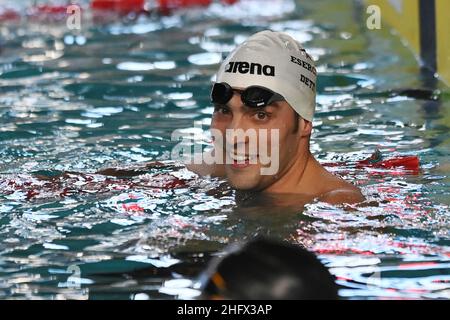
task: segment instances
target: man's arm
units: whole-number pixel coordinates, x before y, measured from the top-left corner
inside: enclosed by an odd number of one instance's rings
[[[225,177],[225,169],[223,164],[216,164],[218,163],[208,164],[204,162],[200,164],[188,164],[186,165],[187,169],[188,169],[201,176],[223,177]],[[212,157],[214,157],[214,149],[207,151],[208,152],[207,156]]]
[[[157,161],[153,161],[145,164],[138,167],[128,168],[108,168],[97,171],[96,173],[102,175],[120,177],[131,177],[141,175],[149,172],[150,169],[167,169],[169,168],[175,170],[183,168],[183,167],[175,164],[169,163],[165,163]]]

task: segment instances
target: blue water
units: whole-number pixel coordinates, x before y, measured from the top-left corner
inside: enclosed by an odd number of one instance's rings
[[[0,299],[183,299],[198,296],[196,277],[212,256],[229,244],[259,235],[267,235],[305,246],[317,254],[337,278],[340,297],[354,299],[422,299],[450,297],[450,237],[449,232],[450,174],[450,101],[448,89],[440,82],[424,82],[414,56],[387,27],[371,32],[364,27],[364,10],[359,12],[352,1],[319,0],[312,3],[285,1],[269,1],[264,8],[254,1],[230,7],[214,5],[207,9],[184,10],[165,17],[143,17],[136,21],[117,20],[96,25],[85,16],[81,31],[71,31],[61,22],[30,22],[2,24],[0,33]],[[207,144],[209,121],[212,111],[209,101],[210,83],[222,57],[251,34],[267,28],[287,32],[303,43],[316,60],[318,68],[318,104],[311,147],[320,162],[354,161],[365,158],[378,148],[386,155],[418,155],[421,161],[421,173],[342,166],[328,168],[361,187],[368,200],[364,206],[334,206],[318,202],[302,206],[293,204],[290,197],[257,196],[242,200],[223,181],[199,178],[182,168],[154,168],[130,178],[106,178],[94,172],[109,167],[134,168],[153,160],[170,161],[170,152],[177,142],[171,141],[172,131],[180,128],[187,134],[200,131],[202,140],[193,142]],[[173,189],[160,187],[175,177],[189,181]],[[429,90],[420,96],[402,93],[402,89]]]

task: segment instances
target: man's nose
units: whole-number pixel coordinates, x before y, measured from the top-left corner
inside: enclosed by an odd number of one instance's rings
[[[242,116],[234,117],[227,128],[226,133],[226,145],[234,149],[240,146],[244,146],[248,143],[249,139],[248,134],[249,134],[248,130],[249,128]]]
[[[246,122],[244,118],[244,115],[238,113],[233,116],[232,121],[229,122],[227,128],[227,129],[236,130],[241,129],[245,131],[247,129],[248,129]]]

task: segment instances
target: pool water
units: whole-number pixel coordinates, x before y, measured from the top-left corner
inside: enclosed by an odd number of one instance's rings
[[[251,1],[227,7],[216,4],[206,9],[183,10],[166,17],[143,17],[135,21],[116,21],[96,25],[85,19],[80,31],[70,31],[61,22],[45,23],[2,24],[0,35],[0,299],[189,299],[199,295],[197,277],[211,258],[228,244],[264,235],[303,245],[317,254],[335,276],[340,287],[339,295],[346,299],[411,299],[450,298],[450,134],[450,91],[440,82],[423,76],[413,55],[387,27],[372,31],[365,28],[365,10],[351,1],[313,1],[267,1],[262,11],[260,2]],[[368,200],[361,206],[334,206],[316,201],[301,207],[288,195],[275,197],[256,195],[242,199],[222,181],[197,177],[182,167],[149,168],[132,177],[113,178],[94,174],[98,170],[110,167],[132,168],[154,160],[170,162],[171,149],[179,142],[170,140],[172,132],[180,128],[187,136],[196,131],[202,138],[192,142],[207,145],[211,108],[209,98],[211,80],[222,58],[249,35],[268,28],[287,32],[303,43],[315,59],[319,73],[317,106],[311,148],[321,162],[348,162],[329,169],[361,187]],[[416,173],[395,169],[356,168],[351,162],[368,157],[378,147],[386,157],[397,155],[418,155],[421,162],[421,171]]]

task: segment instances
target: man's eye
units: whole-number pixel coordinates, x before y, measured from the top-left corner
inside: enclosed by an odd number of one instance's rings
[[[230,110],[227,108],[223,106],[216,106],[215,105],[214,110],[215,113],[228,114],[230,113]]]
[[[261,120],[266,120],[268,118],[268,114],[266,112],[260,111],[255,114],[256,119]]]

